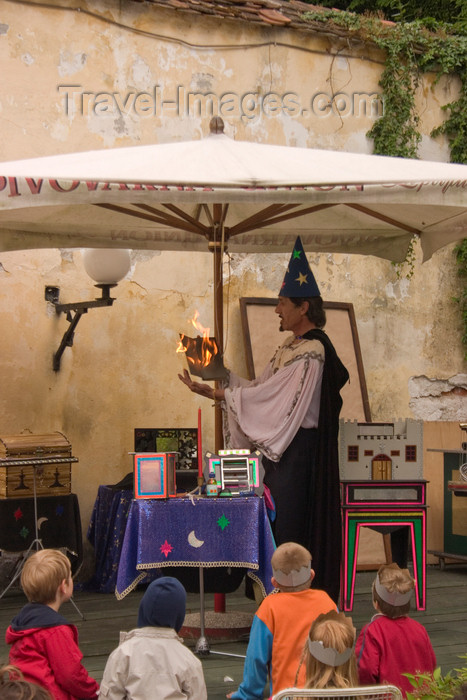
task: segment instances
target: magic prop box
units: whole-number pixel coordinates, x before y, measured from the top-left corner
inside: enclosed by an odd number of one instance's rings
[[[134,456],[134,495],[135,499],[158,499],[171,497],[176,495],[176,475],[177,453],[173,452],[161,453],[146,453],[136,453]]]
[[[224,491],[233,495],[243,495],[253,492],[260,487],[262,483],[261,462],[261,454],[258,450],[253,452],[246,449],[228,449],[224,450],[219,450],[219,454],[205,453],[205,473],[207,482],[210,473],[214,473],[218,488],[222,492]]]

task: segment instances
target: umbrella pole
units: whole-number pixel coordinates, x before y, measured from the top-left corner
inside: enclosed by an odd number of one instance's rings
[[[211,243],[213,255],[214,289],[214,336],[217,342],[219,352],[222,356],[224,351],[223,342],[223,287],[222,262],[223,254],[220,241],[215,241]],[[222,410],[219,404],[215,404],[215,448],[216,454],[223,446]],[[217,381],[214,386],[219,387],[219,383]]]

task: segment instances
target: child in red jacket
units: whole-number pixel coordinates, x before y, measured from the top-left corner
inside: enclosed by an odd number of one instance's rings
[[[404,673],[433,672],[436,666],[436,658],[426,629],[418,622],[408,617],[414,581],[407,569],[400,569],[396,563],[381,566],[373,584],[373,605],[378,612],[362,630],[357,641],[356,652],[360,684],[391,684],[400,688],[404,695],[413,689]]]
[[[82,656],[78,646],[77,628],[58,613],[60,606],[71,598],[73,591],[70,562],[66,556],[58,550],[44,549],[36,552],[27,559],[21,575],[21,585],[29,602],[12,621],[6,632],[6,642],[11,645],[9,657],[10,663],[19,668],[26,680],[36,683],[46,689],[55,700],[93,699],[97,697],[99,690],[97,682],[89,676],[81,662]]]

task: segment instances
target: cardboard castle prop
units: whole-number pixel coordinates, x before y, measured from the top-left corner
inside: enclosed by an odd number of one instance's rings
[[[423,420],[408,419],[398,419],[393,422],[364,422],[340,420],[339,444],[340,456],[340,479],[345,480],[395,480],[399,481],[423,479]]]

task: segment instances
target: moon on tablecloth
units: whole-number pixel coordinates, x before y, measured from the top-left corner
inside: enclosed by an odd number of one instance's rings
[[[37,520],[37,525],[38,531],[41,527],[42,523],[48,520],[48,518],[44,517],[42,517]]]
[[[189,534],[187,539],[188,539],[189,544],[193,547],[197,548],[201,547],[204,543],[204,541],[200,540],[197,538],[194,530],[192,530]]]

